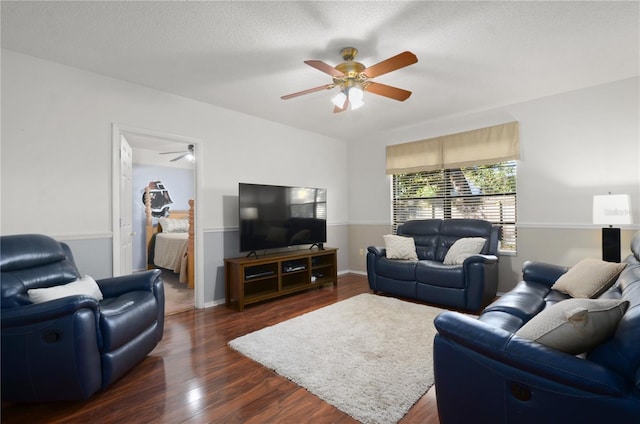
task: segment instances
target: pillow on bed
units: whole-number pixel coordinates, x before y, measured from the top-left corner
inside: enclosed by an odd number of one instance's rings
[[[85,276],[72,282],[66,284],[47,288],[29,289],[27,293],[32,303],[41,303],[69,296],[80,295],[85,295],[93,298],[99,301],[103,299],[102,293],[98,285],[92,277],[85,275]]]
[[[171,219],[163,217],[159,219],[159,223],[162,227],[162,232],[169,233],[183,233],[188,232],[189,228],[189,223],[187,219]]]

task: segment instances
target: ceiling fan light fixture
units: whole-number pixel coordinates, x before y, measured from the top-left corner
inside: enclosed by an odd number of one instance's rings
[[[348,94],[349,102],[351,106],[351,110],[356,110],[364,105],[363,96],[363,89],[359,86],[354,86],[348,89]]]
[[[367,68],[361,63],[354,60],[358,50],[352,47],[346,47],[340,51],[344,61],[334,67],[320,60],[306,60],[304,63],[332,77],[332,83],[286,95],[280,98],[284,100],[315,92],[332,89],[338,87],[341,91],[331,99],[335,106],[334,113],[342,112],[348,109],[354,110],[363,106],[363,91],[365,90],[371,93],[399,101],[405,101],[411,95],[410,91],[371,81],[374,78],[416,63],[418,59],[412,52],[405,51],[371,66]]]
[[[332,98],[332,101],[335,106],[339,108],[343,108],[344,105],[347,98],[347,95],[342,91],[340,91],[337,95]]]

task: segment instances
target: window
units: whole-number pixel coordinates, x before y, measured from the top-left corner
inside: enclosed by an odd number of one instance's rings
[[[289,212],[291,217],[298,218],[308,218],[327,219],[326,189],[304,188],[296,188],[290,188],[291,191],[289,195],[292,198],[288,199],[290,211]]]
[[[452,218],[466,218],[483,219],[502,226],[502,239],[500,248],[504,251],[516,251],[516,161],[508,161],[495,164],[402,174],[393,174],[393,221],[394,233],[399,224],[411,219]]]

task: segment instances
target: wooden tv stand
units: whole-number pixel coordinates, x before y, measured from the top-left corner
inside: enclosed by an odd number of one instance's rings
[[[313,249],[266,255],[257,258],[253,257],[242,257],[225,259],[225,270],[226,306],[236,303],[239,311],[243,310],[245,305],[329,284],[337,285],[337,248],[326,248],[322,250]]]

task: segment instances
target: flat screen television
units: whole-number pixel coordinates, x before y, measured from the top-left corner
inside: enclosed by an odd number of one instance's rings
[[[273,249],[299,245],[320,245],[326,241],[326,189],[318,188],[280,186],[259,184],[239,183],[239,217],[240,251],[245,252],[254,252],[260,250]]]

